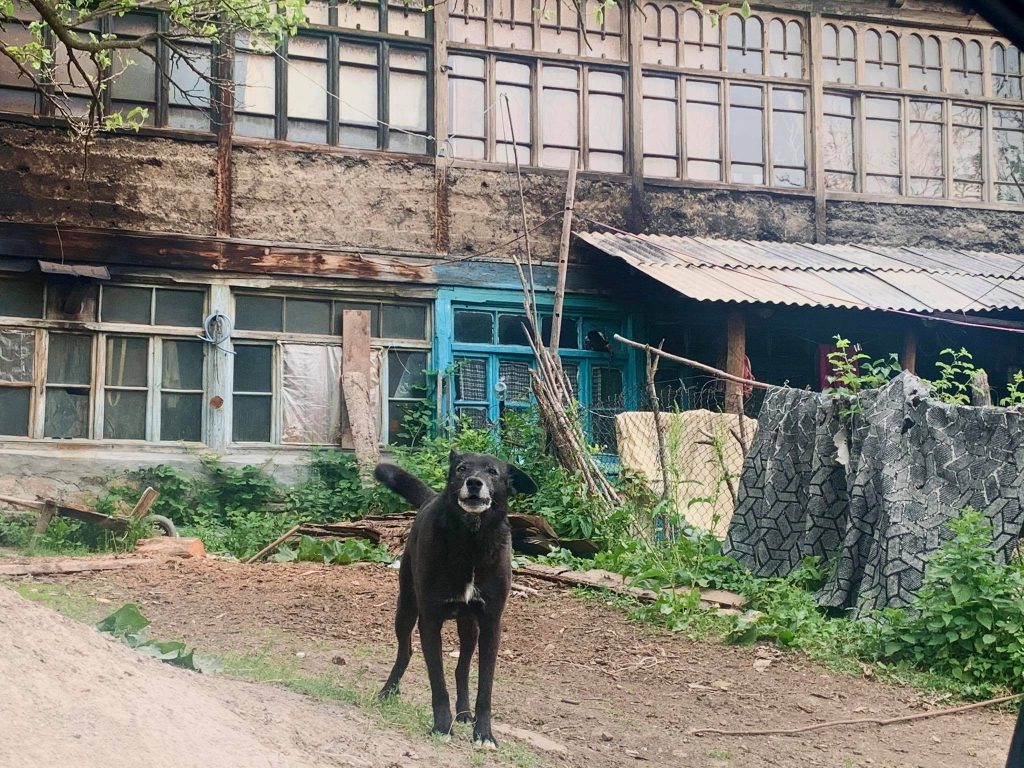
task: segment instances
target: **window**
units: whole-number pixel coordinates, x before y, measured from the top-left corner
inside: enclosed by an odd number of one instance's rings
[[[721,70],[721,23],[715,24],[709,15],[693,9],[689,9],[683,15],[684,66],[688,68],[714,71]]]
[[[311,18],[311,23],[362,31],[379,32],[400,36],[419,38],[424,38],[429,30],[428,20],[431,15],[419,0],[381,0],[347,0],[329,4],[323,1],[318,4],[314,1],[307,6],[307,12],[313,9],[315,18]]]
[[[234,348],[233,430],[232,437],[235,442],[271,442],[273,418],[273,378],[274,346],[239,343]]]
[[[678,108],[677,78],[645,75],[642,82],[643,94],[643,172],[645,176],[652,177],[675,178],[679,176]]]
[[[727,41],[727,71],[751,74],[763,74],[764,69],[763,52],[763,25],[760,19],[755,16],[751,16],[745,19],[738,13],[728,14],[725,20]]]
[[[1024,111],[1008,109],[993,109],[996,171],[995,186],[995,196],[998,201],[1020,202],[1024,201]]]
[[[494,308],[494,301],[479,305],[457,305],[452,308],[453,328],[451,339],[452,369],[447,385],[451,388],[453,414],[459,424],[476,428],[486,428],[501,423],[503,414],[528,407],[532,401],[532,369],[534,362],[524,327],[526,320],[520,307]],[[624,388],[626,360],[622,349],[591,350],[585,340],[589,332],[600,329],[607,339],[620,330],[620,322],[585,316],[568,310],[562,321],[559,344],[564,369],[582,405],[592,438],[614,451],[614,415],[625,408]],[[550,343],[551,321],[549,307],[541,318],[541,337],[544,344]]]
[[[764,89],[756,86],[732,84],[729,89],[729,144],[731,152],[730,181],[746,184],[765,184],[764,133]]]
[[[908,165],[909,179],[908,194],[912,196],[933,197],[940,197],[944,195],[943,182],[943,137],[945,121],[943,103],[939,102],[910,99],[909,106]]]
[[[303,33],[288,40],[286,75],[288,95],[284,138],[297,141],[370,149],[384,149],[422,155],[428,151],[430,113],[427,78],[429,60],[427,48],[415,48],[388,41],[349,40],[344,38]]]
[[[45,403],[44,438],[83,438],[89,436],[90,408],[92,381],[92,336],[81,334],[51,333],[48,339]]]
[[[934,36],[923,37],[913,33],[909,38],[908,49],[909,88],[937,92],[942,90],[941,46],[938,38]]]
[[[379,415],[382,441],[395,443],[405,434],[404,419],[426,395],[426,373],[430,351],[428,310],[425,304],[383,302],[371,299],[330,299],[326,297],[237,292],[234,296],[235,332],[233,438],[235,442],[309,445],[338,444],[342,436],[341,377],[343,311],[358,310],[369,312],[372,347],[373,407]]]
[[[865,147],[871,150],[864,153],[866,173],[865,188],[868,192],[891,195],[898,195],[901,190],[901,143],[900,139],[901,101],[896,99],[869,97],[864,100],[864,139]]]
[[[273,52],[255,48],[247,33],[240,33],[236,38],[236,49],[234,67],[234,77],[237,84],[235,91],[235,118],[234,131],[239,135],[271,138],[275,135],[276,92],[276,61]]]
[[[677,11],[672,7],[667,5],[662,7],[652,4],[647,4],[642,8],[644,21],[643,32],[642,59],[645,64],[653,64],[677,66],[679,62],[679,19]]]
[[[204,291],[196,290],[106,285],[102,287],[100,317],[102,322],[189,327],[199,328],[203,326],[205,295]]]
[[[721,88],[717,82],[686,81],[685,139],[686,155],[685,174],[687,178],[703,180],[718,181],[722,179],[721,118]]]
[[[587,33],[584,43],[584,55],[613,60],[622,60],[624,56],[624,30],[622,18],[622,9],[618,3],[613,2],[598,8],[584,4],[586,9],[585,28]]]
[[[211,101],[210,84],[212,59],[210,46],[203,43],[177,43],[179,51],[170,51],[168,75],[169,85],[167,120],[167,127],[199,131],[209,131],[211,127],[210,107]]]
[[[147,109],[146,125],[157,124],[160,90],[156,67],[157,43],[145,45],[142,53],[116,50],[113,54],[113,68],[122,74],[111,83],[111,107],[127,112],[136,107]],[[151,15],[127,14],[122,17],[111,18],[111,32],[119,38],[137,37],[155,32],[157,27],[157,18]]]
[[[992,47],[992,73],[995,97],[1018,100],[1022,98],[1022,77],[1021,54],[1017,47],[1010,45],[1005,46],[1001,43],[995,43]]]
[[[30,421],[32,413],[32,399],[35,376],[36,333],[32,330],[0,329],[0,435],[25,436],[30,435]],[[4,283],[0,283],[1,291]]]
[[[950,91],[973,96],[982,96],[984,92],[983,81],[983,54],[981,42],[973,40],[964,41],[954,38],[950,45],[950,64],[952,81]]]
[[[776,87],[772,92],[772,185],[780,187],[806,188],[805,117],[806,109],[804,92],[799,90],[786,90]]]
[[[953,198],[981,200],[983,196],[983,160],[984,156],[983,141],[983,111],[981,107],[965,104],[952,104],[952,136],[951,140],[952,154]]]
[[[823,102],[824,124],[823,146],[822,150],[823,154],[826,188],[839,191],[854,191],[858,188],[855,161],[854,98],[846,95],[825,93]]]
[[[823,75],[826,81],[841,83],[854,83],[856,79],[856,36],[853,28],[846,26],[839,27],[833,24],[826,24],[823,29],[822,47],[823,61]]]
[[[580,157],[580,165],[590,170],[620,173],[625,171],[625,81],[623,72],[586,67],[538,63],[539,73],[528,64],[484,56],[453,54],[448,59],[452,68],[449,79],[449,116],[455,157],[469,159],[486,159],[509,164],[514,162],[513,148],[520,164],[562,168],[568,167],[570,152],[587,149]],[[490,100],[486,97],[488,66],[493,70],[494,96]],[[537,110],[538,119],[534,120],[533,85],[535,77],[540,83]],[[585,125],[587,129],[584,146],[580,128]],[[539,157],[533,150],[539,139]]]
[[[36,93],[28,77],[24,76],[19,66],[7,56],[0,55],[0,111],[7,112],[33,114],[38,108]],[[15,1],[14,8],[14,17],[20,21],[5,22],[4,31],[4,42],[9,45],[24,45],[32,42],[32,34],[26,25],[39,16],[28,6]]]
[[[13,326],[0,330],[0,401],[8,411],[0,416],[0,435],[41,438],[170,441],[199,442],[202,438],[202,415],[205,344],[196,337],[203,322],[205,290],[114,284],[106,284],[87,295],[80,310],[64,313],[67,291],[61,283],[46,284],[22,280],[0,280],[0,303]],[[35,319],[34,328],[17,328],[18,317]]]
[[[899,40],[896,34],[890,31],[882,33],[870,28],[865,35],[865,51],[864,84],[892,88],[900,88]]]
[[[795,21],[786,22],[780,19],[773,19],[769,25],[769,48],[770,52],[769,75],[779,77],[803,78],[803,39],[801,25]]]
[[[533,21],[534,14],[532,2],[528,0],[497,0],[494,4],[494,20],[493,25],[494,45],[498,47],[525,50],[531,50],[534,46]]]

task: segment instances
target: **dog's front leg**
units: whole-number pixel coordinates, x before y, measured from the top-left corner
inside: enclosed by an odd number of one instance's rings
[[[467,723],[473,721],[473,714],[470,709],[469,686],[470,666],[478,639],[479,631],[477,619],[472,613],[465,611],[458,616],[458,631],[460,643],[459,660],[456,669],[456,685],[457,689],[456,706],[456,718],[458,722]]]
[[[449,697],[444,677],[441,635],[442,621],[432,619],[425,619],[421,616],[419,624],[420,628],[421,643],[432,693],[433,725],[433,732],[450,736],[452,725],[452,717]]]
[[[497,742],[493,735],[491,725],[491,702],[493,681],[501,635],[501,616],[484,612],[479,619],[480,628],[479,643],[480,648],[479,663],[479,676],[474,728],[474,745],[490,749],[497,749]]]

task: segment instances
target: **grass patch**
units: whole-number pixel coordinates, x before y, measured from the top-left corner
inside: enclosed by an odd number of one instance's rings
[[[111,605],[100,602],[97,598],[60,584],[18,581],[3,581],[2,584],[10,588],[24,598],[40,604],[76,621],[93,625],[111,611]]]

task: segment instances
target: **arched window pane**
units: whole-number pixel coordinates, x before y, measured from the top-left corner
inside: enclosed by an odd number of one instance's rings
[[[683,15],[684,65],[689,68],[702,69],[712,71],[716,71],[720,69],[721,24],[713,25],[710,17],[690,8]]]
[[[730,14],[727,18],[727,30],[728,50],[727,67],[728,71],[752,74],[763,74],[763,24],[759,18],[752,16],[744,19],[738,14]]]
[[[781,20],[773,19],[769,26],[769,47],[770,51],[769,66],[769,74],[779,77],[786,77],[799,78],[803,76],[803,63],[801,26],[796,22],[785,23]]]
[[[823,44],[823,72],[825,79],[832,82],[847,83],[854,83],[856,76],[856,44],[854,32],[849,26],[840,29],[830,24],[824,27]]]

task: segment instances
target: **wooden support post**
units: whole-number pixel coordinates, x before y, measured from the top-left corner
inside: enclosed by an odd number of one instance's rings
[[[227,327],[221,327],[217,321],[210,330],[213,335],[219,339],[217,343],[207,344],[207,360],[206,371],[208,399],[205,408],[206,445],[218,452],[226,451],[232,440],[232,403],[234,364],[233,343],[227,332]],[[214,283],[210,289],[210,311],[231,318],[232,298],[230,288],[227,284]]]
[[[234,53],[234,41],[232,35],[218,44],[214,60],[215,96],[217,100],[214,111],[217,143],[215,177],[215,227],[217,236],[231,236],[233,176],[232,145],[234,122],[234,80],[233,75]]]
[[[453,160],[450,156],[453,152],[452,143],[443,139],[449,135],[448,118],[448,3],[435,3],[432,10],[434,31],[434,77],[427,80],[433,83],[434,120],[433,135],[439,138],[434,149],[435,198],[434,213],[434,247],[436,253],[445,254],[450,250],[450,218],[449,169]]]
[[[33,536],[41,536],[45,534],[52,519],[57,515],[58,510],[57,503],[50,501],[46,501],[43,506],[33,532]]]
[[[376,416],[373,412],[371,387],[372,377],[372,356],[370,326],[370,312],[365,310],[344,310],[342,314],[342,368],[343,442],[349,440],[355,451],[356,458],[364,484],[371,485],[373,470],[379,458],[379,440]]]
[[[827,243],[827,211],[823,148],[825,135],[823,111],[824,95],[820,63],[822,59],[822,34],[823,24],[821,14],[811,14],[809,28],[810,60],[813,64],[809,68],[811,83],[809,112],[811,121],[810,144],[812,151],[810,155],[810,172],[814,194],[814,242],[819,243]]]
[[[567,183],[558,261],[558,268],[553,310],[550,343],[549,347],[556,360],[558,355],[567,272],[573,216],[578,159],[578,153],[573,150],[570,154],[570,163]]]
[[[908,328],[905,332],[903,340],[903,346],[900,358],[901,367],[912,374],[916,373],[917,346],[918,342],[917,332],[915,328]]]
[[[991,392],[987,373],[983,370],[977,370],[972,374],[970,382],[971,388],[971,405],[979,407],[987,407],[992,405]]]
[[[732,376],[739,378],[743,378],[745,366],[745,346],[746,328],[745,315],[741,309],[731,309],[728,314],[727,325],[727,341],[726,372]],[[743,414],[743,385],[736,382],[726,380],[725,412]]]

